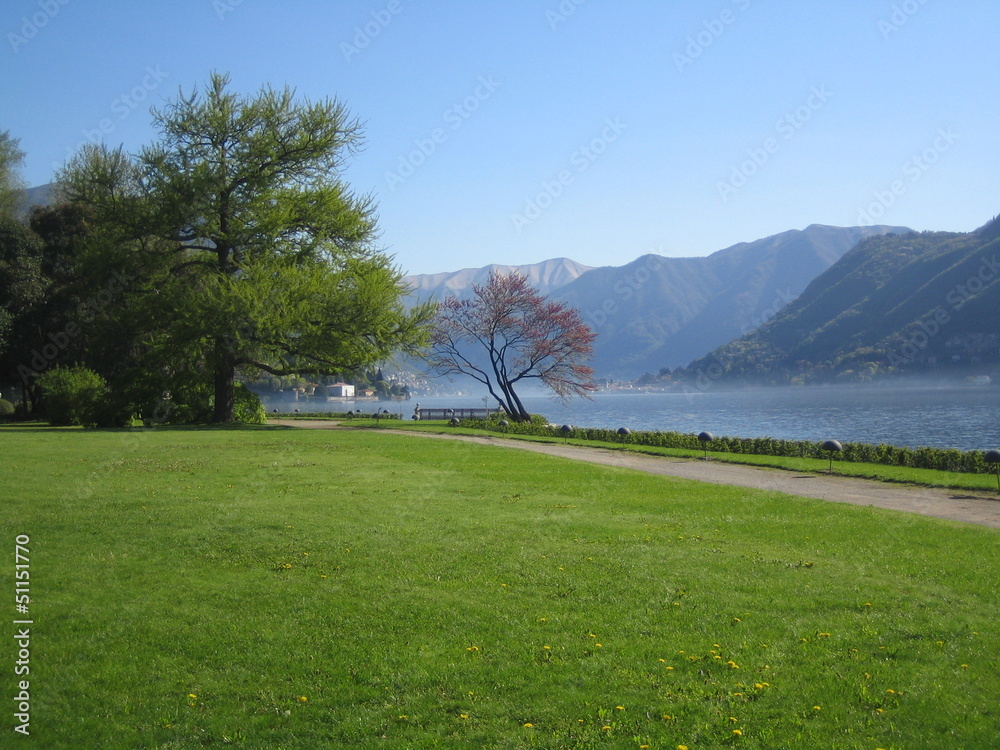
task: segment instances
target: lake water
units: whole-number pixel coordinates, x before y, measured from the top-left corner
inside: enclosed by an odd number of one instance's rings
[[[926,446],[967,450],[1000,448],[1000,390],[992,387],[828,388],[751,389],[737,392],[711,391],[691,394],[647,393],[601,393],[591,400],[575,399],[566,404],[542,395],[522,398],[527,409],[559,424],[616,429],[623,426],[635,430],[657,430],[695,433],[708,430],[717,436],[768,437],[795,440],[883,443],[913,447]],[[483,397],[434,397],[381,406],[409,418],[417,401],[424,407],[483,407]],[[374,406],[369,402],[358,406],[366,410]]]

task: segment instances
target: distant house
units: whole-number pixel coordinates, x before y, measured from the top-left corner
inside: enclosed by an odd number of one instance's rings
[[[336,398],[355,398],[355,386],[351,384],[341,383],[337,383],[328,386],[327,388],[328,396]]]

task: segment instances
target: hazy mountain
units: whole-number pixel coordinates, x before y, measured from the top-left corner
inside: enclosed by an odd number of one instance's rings
[[[691,365],[688,376],[710,373],[713,379],[763,383],[861,381],[889,374],[945,373],[980,374],[996,373],[1000,358],[1000,223],[995,219],[975,232],[964,234],[929,232],[868,238],[814,280],[799,297],[767,325],[736,340]]]
[[[22,191],[21,204],[20,209],[26,216],[32,207],[39,206],[45,206],[55,202],[56,192],[58,187],[56,183],[48,183],[43,185],[28,188]]]
[[[485,284],[494,270],[507,275],[514,271],[524,274],[535,289],[547,296],[579,277],[592,268],[565,258],[557,258],[530,265],[514,266],[493,264],[480,268],[468,268],[457,271],[406,276],[405,280],[412,288],[411,299],[420,301],[439,300],[449,296],[463,298],[473,295],[473,285]]]
[[[810,282],[864,238],[889,233],[910,232],[908,228],[881,226],[844,228],[814,225],[802,230],[793,230],[749,243],[741,243],[704,257],[684,258],[645,255],[624,266],[594,268],[557,291],[553,296],[579,309],[587,323],[599,334],[595,344],[594,366],[599,375],[629,377],[683,365],[763,323],[796,298]]]

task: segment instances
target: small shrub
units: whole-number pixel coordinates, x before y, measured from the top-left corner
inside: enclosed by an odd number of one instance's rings
[[[266,411],[258,396],[243,383],[237,381],[235,385],[234,402],[234,417],[237,422],[249,424],[266,424],[267,416]]]
[[[14,415],[16,410],[14,405],[10,402],[4,399],[0,399],[0,417],[8,417]]]
[[[60,426],[93,426],[98,423],[101,407],[108,393],[107,382],[97,373],[80,365],[73,367],[57,367],[49,370],[40,377],[38,383],[42,392],[44,411],[50,424]]]

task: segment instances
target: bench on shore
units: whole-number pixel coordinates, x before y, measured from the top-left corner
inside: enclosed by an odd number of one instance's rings
[[[464,419],[488,419],[492,414],[496,414],[500,409],[481,408],[457,408],[453,409],[443,408],[422,408],[418,405],[414,411],[414,418],[417,420],[449,420],[453,418]]]

